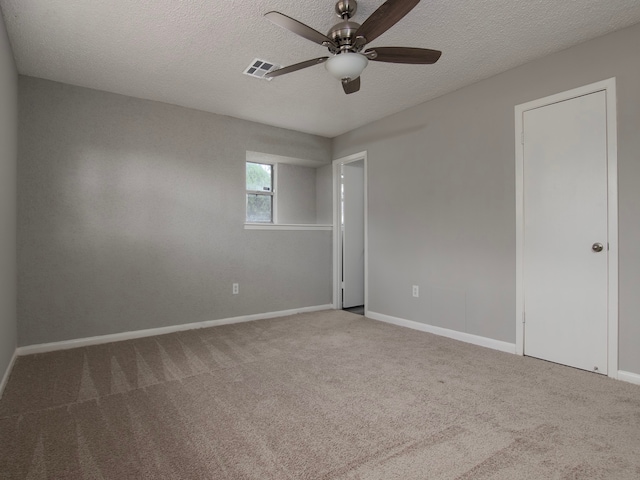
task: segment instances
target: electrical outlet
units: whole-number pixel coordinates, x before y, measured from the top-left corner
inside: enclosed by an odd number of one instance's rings
[[[232,292],[235,296],[235,294],[239,294],[239,284],[237,283],[233,283],[232,288]]]
[[[412,288],[412,293],[413,297],[419,297],[419,286],[415,285],[413,285]]]

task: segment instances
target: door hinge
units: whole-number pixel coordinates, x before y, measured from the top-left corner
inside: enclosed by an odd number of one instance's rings
[[[526,315],[524,311],[522,314],[522,323],[525,324],[526,322]]]
[[[522,131],[521,134],[521,144],[524,145],[524,131]]]

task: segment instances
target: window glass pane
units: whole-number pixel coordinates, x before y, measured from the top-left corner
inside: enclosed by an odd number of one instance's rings
[[[268,223],[272,222],[272,201],[273,197],[270,195],[247,194],[247,208],[246,221],[252,223]]]
[[[246,190],[270,192],[272,191],[272,172],[273,166],[271,165],[248,162],[246,164]]]

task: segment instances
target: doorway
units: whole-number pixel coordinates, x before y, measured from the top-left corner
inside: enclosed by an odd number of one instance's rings
[[[516,159],[517,183],[517,331],[516,344],[518,353],[614,377],[617,373],[617,179],[615,112],[615,80],[613,79],[516,107],[517,154]]]
[[[334,292],[333,297],[334,308],[348,310],[354,313],[365,314],[367,302],[367,174],[366,151],[333,162],[334,189]]]

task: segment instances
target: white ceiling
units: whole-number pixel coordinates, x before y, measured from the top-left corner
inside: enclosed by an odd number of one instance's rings
[[[345,95],[339,82],[320,65],[273,79],[269,82],[241,74],[255,57],[286,65],[326,55],[326,49],[270,23],[262,14],[275,9],[325,33],[339,20],[334,13],[335,0],[135,0],[0,0],[20,74],[170,103],[330,137],[339,134],[553,52],[618,29],[640,22],[640,0],[425,0],[387,32],[372,42],[370,46],[410,46],[443,50],[443,57],[434,66],[400,65],[371,62],[362,75],[362,90],[356,94]],[[384,0],[360,0],[354,21],[362,23]]]

